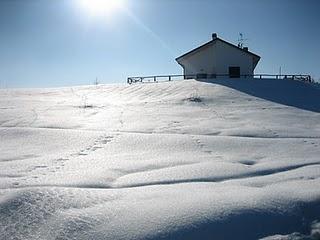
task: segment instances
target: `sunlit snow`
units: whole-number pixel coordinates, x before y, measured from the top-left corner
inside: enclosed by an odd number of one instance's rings
[[[218,80],[211,82],[201,82],[193,80],[129,85],[106,85],[41,89],[0,89],[0,239],[191,239],[287,239],[295,233],[302,237],[308,235],[320,218],[320,89],[308,84],[289,80]]]

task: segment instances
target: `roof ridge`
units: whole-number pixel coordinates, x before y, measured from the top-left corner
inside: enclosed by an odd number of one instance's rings
[[[186,53],[180,56],[175,59],[177,61],[182,58],[193,53],[198,51],[204,47],[216,41],[220,40],[220,41],[241,51],[254,56],[260,59],[261,57],[259,55],[255,54],[250,51],[245,50],[241,48],[218,37],[216,37],[216,38],[209,41],[210,42],[205,43],[198,47],[193,49]]]

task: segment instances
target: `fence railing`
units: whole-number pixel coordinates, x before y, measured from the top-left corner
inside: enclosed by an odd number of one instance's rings
[[[227,78],[245,78],[264,79],[268,78],[269,79],[286,79],[297,80],[307,82],[311,82],[312,80],[310,75],[294,74],[283,74],[279,75],[269,74],[259,74],[234,76],[227,74],[196,74],[194,75],[160,75],[154,76],[132,77],[128,77],[127,79],[127,83],[130,84],[141,82],[141,83],[145,82],[154,82],[171,81],[175,80],[192,79],[212,79],[224,77]]]

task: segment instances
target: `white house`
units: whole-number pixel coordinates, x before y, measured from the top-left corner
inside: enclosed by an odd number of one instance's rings
[[[249,76],[254,74],[254,70],[261,57],[249,51],[248,48],[237,46],[218,38],[215,32],[212,36],[212,40],[197,48],[177,58],[176,61],[183,67],[185,78],[194,78],[195,74],[199,78],[214,78],[220,75],[228,76],[231,78],[238,78],[241,76]]]

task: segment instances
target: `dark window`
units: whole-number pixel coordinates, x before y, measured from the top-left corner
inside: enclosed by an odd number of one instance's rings
[[[232,78],[240,78],[240,67],[229,67],[229,77]]]

